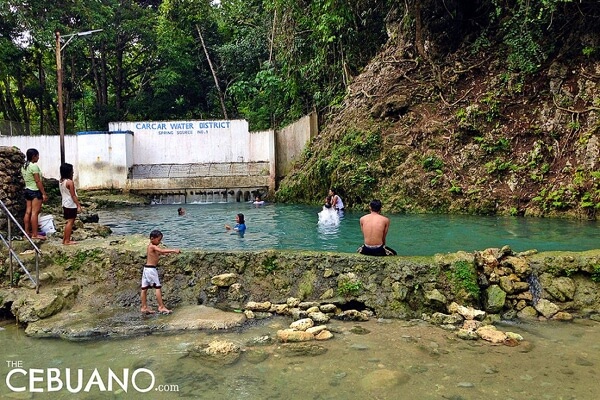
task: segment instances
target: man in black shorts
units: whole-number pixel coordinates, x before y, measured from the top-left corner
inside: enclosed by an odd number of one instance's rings
[[[390,222],[389,218],[381,215],[380,213],[382,205],[380,200],[375,199],[370,202],[370,214],[364,216],[360,218],[360,224],[364,239],[364,244],[356,251],[365,255],[380,256],[397,255],[396,251],[384,245],[385,244]]]

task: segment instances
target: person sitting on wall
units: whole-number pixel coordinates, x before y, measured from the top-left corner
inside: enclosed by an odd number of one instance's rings
[[[382,256],[397,255],[396,251],[386,246],[386,238],[390,223],[390,219],[380,214],[382,204],[380,200],[375,199],[370,202],[370,213],[360,218],[360,225],[364,238],[364,244],[356,250],[361,254],[375,256]]]

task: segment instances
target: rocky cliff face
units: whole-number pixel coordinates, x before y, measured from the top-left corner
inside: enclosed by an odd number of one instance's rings
[[[464,43],[449,42],[442,46],[444,35],[432,35],[432,26],[425,21],[422,30],[430,35],[420,41],[393,24],[388,45],[353,81],[343,102],[326,117],[320,134],[298,162],[295,169],[281,183],[278,198],[283,201],[315,202],[321,200],[328,187],[336,186],[350,207],[364,207],[373,197],[382,199],[386,211],[399,212],[429,212],[553,216],[595,219],[600,209],[600,63],[597,56],[584,54],[586,49],[598,48],[600,39],[596,33],[574,34],[562,41],[556,37],[556,50],[547,57],[535,74],[518,73],[509,68],[505,54],[497,46],[480,47],[468,42],[469,34],[465,30]]]
[[[25,156],[19,149],[10,147],[0,147],[0,199],[11,213],[15,216],[20,223],[25,210],[25,202],[22,195],[24,187],[24,182],[21,175],[21,168],[25,161]],[[7,228],[7,219],[5,213],[1,211],[0,226],[0,232],[6,232]]]

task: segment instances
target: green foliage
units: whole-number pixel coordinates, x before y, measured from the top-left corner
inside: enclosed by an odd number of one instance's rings
[[[574,121],[570,121],[567,126],[570,131],[578,131],[581,127],[580,122],[577,120],[572,120]]]
[[[511,148],[509,139],[504,138],[500,138],[494,141],[494,138],[490,138],[478,136],[474,138],[474,141],[480,145],[481,149],[485,152],[489,154],[500,152],[509,152]]]
[[[274,273],[279,267],[277,260],[275,256],[270,256],[263,260],[262,262],[262,266],[268,274],[269,273]]]
[[[512,7],[507,8],[498,0],[492,0],[497,9],[494,17],[502,18],[500,25],[502,32],[502,40],[507,49],[507,65],[509,70],[526,74],[531,74],[537,71],[552,49],[551,44],[544,42],[546,28],[552,20],[556,6],[565,0],[545,0],[538,2],[530,2],[526,0],[517,0]]]
[[[582,49],[582,54],[587,57],[591,57],[592,55],[596,53],[596,48],[591,46],[587,46]]]
[[[488,109],[486,114],[485,112],[485,117],[488,122],[491,122],[500,116],[500,103],[493,93],[489,93],[484,97],[482,98],[481,102],[486,105]]]
[[[460,195],[458,194],[462,194],[463,191],[461,186],[459,186],[456,182],[452,181],[451,182],[451,186],[448,190],[450,193]]]
[[[338,286],[337,290],[339,295],[344,297],[355,296],[359,294],[363,288],[363,285],[361,281],[354,279],[343,279],[338,282]]]
[[[600,264],[597,264],[593,266],[593,271],[591,275],[592,282],[593,281],[599,283],[600,281]]]
[[[512,73],[508,71],[501,74],[501,80],[506,87],[509,94],[522,94],[525,82],[525,76],[521,74]]]
[[[286,106],[289,102],[285,100],[290,98],[290,88],[286,86],[286,82],[278,75],[273,67],[269,64],[265,63],[260,71],[258,71],[252,80],[248,81],[240,80],[230,85],[227,92],[238,105],[238,109],[241,115],[246,118],[255,130],[265,130],[273,127],[273,121],[283,121],[288,108]]]
[[[424,170],[429,172],[436,171],[441,171],[444,166],[444,165],[443,161],[436,156],[435,155],[431,155],[431,156],[424,157],[421,163],[422,166]]]
[[[492,45],[492,44],[490,40],[487,36],[485,32],[482,35],[478,36],[472,46],[471,51],[472,54],[475,55],[479,54],[482,51],[489,49]]]
[[[577,170],[573,175],[572,183],[554,188],[543,188],[533,200],[538,203],[541,209],[547,212],[555,210],[562,211],[573,208],[577,205],[588,212],[590,217],[594,216],[597,210],[600,210],[600,171]]]
[[[535,202],[539,203],[541,208],[545,211],[558,210],[564,210],[568,208],[572,207],[572,201],[571,194],[565,187],[552,190],[544,188],[540,192],[540,194],[532,199]]]
[[[512,170],[516,170],[519,168],[511,162],[498,157],[491,161],[485,164],[486,171],[491,175],[495,175],[497,176],[501,175],[507,171]]]
[[[69,260],[69,256],[65,253],[61,253],[58,253],[54,260],[55,263],[61,266],[66,266]]]
[[[377,131],[365,131],[354,128],[348,128],[338,139],[328,142],[326,147],[317,152],[311,153],[309,159],[301,160],[306,167],[284,181],[277,193],[277,201],[287,201],[292,199],[296,201],[304,199],[309,202],[322,199],[325,190],[330,187],[337,187],[345,202],[349,206],[358,199],[371,198],[374,189],[378,181],[376,177],[382,173],[379,164],[381,148],[381,134]]]
[[[476,299],[478,299],[480,295],[480,289],[477,280],[477,274],[474,264],[464,260],[460,260],[452,264],[450,270],[450,279],[457,287],[464,290]]]
[[[14,271],[12,277],[11,284],[14,285],[18,284],[18,281],[19,283],[21,277],[21,273],[18,271]]]
[[[61,265],[66,265],[65,270],[72,272],[78,271],[82,266],[91,261],[96,262],[101,260],[102,250],[98,249],[92,249],[88,250],[78,250],[75,254],[68,258],[66,262]]]

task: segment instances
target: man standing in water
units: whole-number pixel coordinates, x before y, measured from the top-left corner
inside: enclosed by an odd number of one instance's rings
[[[375,199],[370,202],[370,213],[360,218],[360,224],[364,239],[364,244],[358,248],[357,252],[365,255],[380,256],[397,255],[396,251],[386,246],[385,245],[390,222],[390,219],[380,214],[382,204],[380,200]]]

